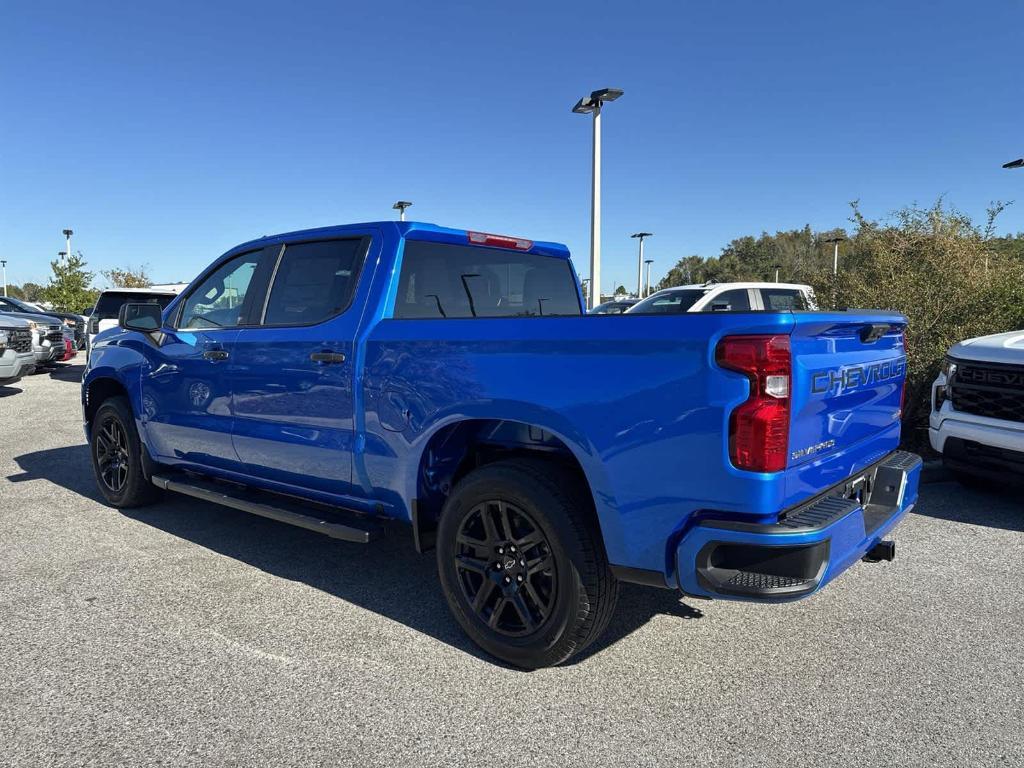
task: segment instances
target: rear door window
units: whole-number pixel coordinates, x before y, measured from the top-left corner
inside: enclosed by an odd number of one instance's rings
[[[567,260],[559,258],[502,249],[420,241],[406,241],[394,311],[394,318],[440,318],[578,316],[582,314],[574,276]]]
[[[800,311],[809,309],[805,297],[802,291],[795,289],[760,289],[764,310]]]
[[[701,311],[731,311],[735,312],[746,311],[750,311],[751,308],[747,289],[734,289],[725,291],[711,299]]]
[[[370,242],[370,237],[287,244],[278,264],[267,301],[263,325],[308,325],[322,322],[343,312],[351,302],[363,260]]]

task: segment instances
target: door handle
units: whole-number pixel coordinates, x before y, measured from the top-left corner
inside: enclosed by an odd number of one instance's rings
[[[230,356],[227,350],[219,349],[207,349],[202,354],[203,358],[207,360],[216,361],[225,360]]]
[[[344,353],[322,351],[311,353],[310,358],[311,361],[324,364],[337,363],[342,363],[346,361],[346,357]]]

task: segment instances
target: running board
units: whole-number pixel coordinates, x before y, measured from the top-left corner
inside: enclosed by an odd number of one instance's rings
[[[342,509],[330,508],[330,517],[346,518],[346,523],[336,522],[308,514],[315,506],[308,506],[281,496],[271,495],[272,503],[256,498],[258,492],[250,491],[240,486],[215,482],[192,476],[170,476],[153,475],[150,481],[159,488],[211,502],[329,536],[340,540],[365,544],[380,537],[384,529],[370,519]]]

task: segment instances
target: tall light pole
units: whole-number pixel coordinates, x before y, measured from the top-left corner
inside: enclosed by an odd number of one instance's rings
[[[400,221],[405,222],[405,210],[413,204],[412,202],[408,201],[403,201],[399,200],[393,205],[393,209],[400,211]]]
[[[650,280],[652,259],[648,259],[643,262],[647,268],[646,272],[646,276],[644,296],[645,297],[650,295]]]
[[[847,239],[841,235],[826,239],[824,242],[834,244],[834,256],[833,273],[836,277],[838,273],[838,253],[839,243],[844,241]]]
[[[779,273],[781,266],[782,265],[776,264],[773,267],[775,271],[775,283],[779,283]]]
[[[602,105],[606,102],[614,101],[623,95],[623,89],[606,88],[593,91],[590,95],[582,98],[572,107],[572,112],[579,114],[593,114],[593,120],[591,237],[590,262],[591,289],[588,309],[592,309],[596,304],[600,303],[601,292],[600,269],[600,223],[601,147],[600,117]]]
[[[6,268],[7,260],[0,260],[0,265],[2,265],[3,279],[3,293],[4,297],[8,297],[8,291],[6,273]]]
[[[66,239],[66,253],[69,259],[72,255],[71,244],[71,237],[74,231],[68,228],[62,231]]]
[[[638,249],[638,264],[637,287],[637,297],[642,299],[642,276],[643,254],[643,242],[646,237],[652,236],[652,233],[646,232],[638,232],[631,235],[631,238],[638,239],[639,244]]]
[[[839,243],[844,241],[846,238],[842,236],[836,236],[825,240],[826,243],[832,243],[834,247],[833,280],[832,291],[832,309],[838,309],[838,253]]]

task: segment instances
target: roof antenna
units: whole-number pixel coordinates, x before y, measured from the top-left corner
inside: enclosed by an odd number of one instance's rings
[[[405,210],[413,204],[412,202],[399,200],[393,205],[393,209],[400,211],[400,221],[405,222]]]

